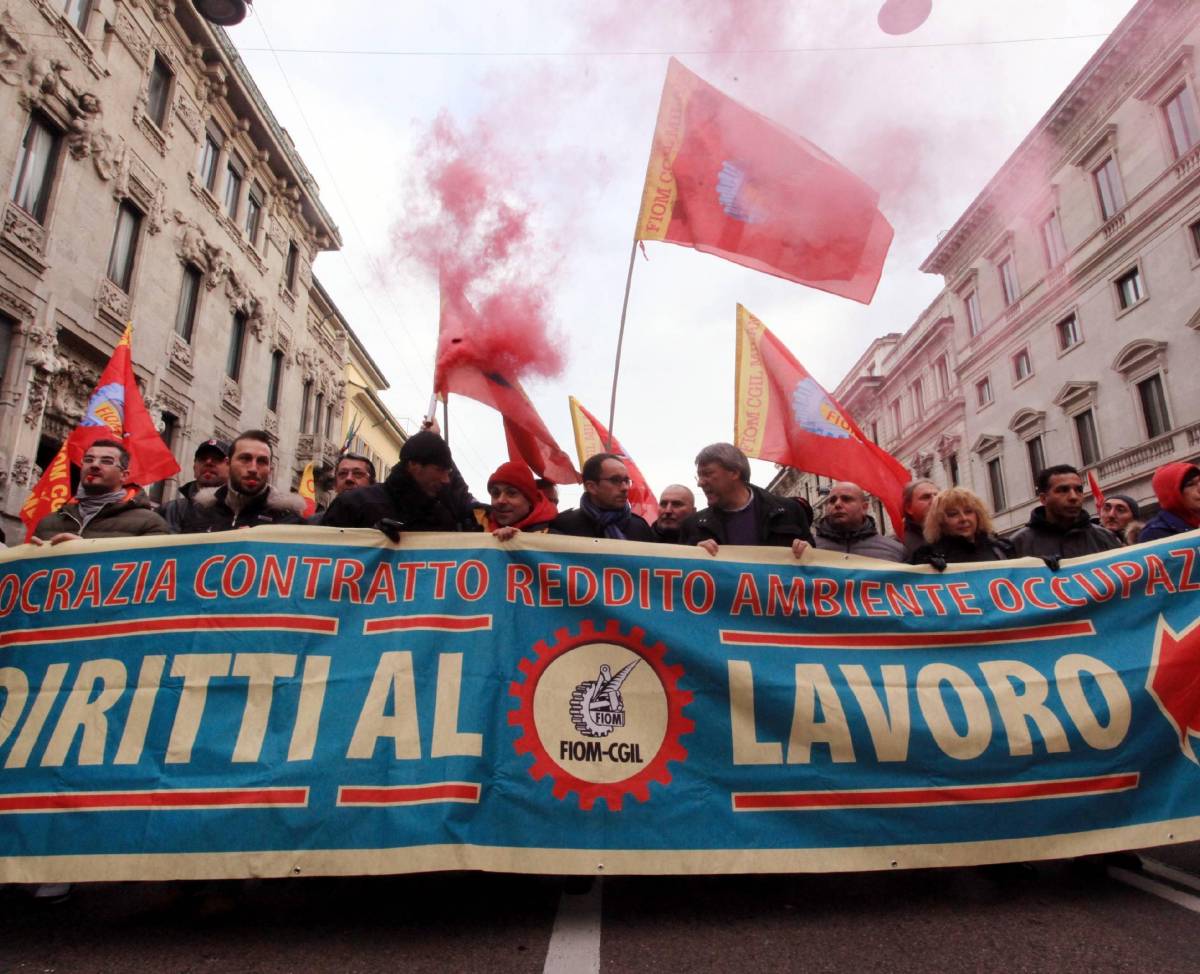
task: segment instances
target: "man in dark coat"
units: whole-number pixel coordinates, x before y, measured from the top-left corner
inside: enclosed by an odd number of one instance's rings
[[[678,543],[683,523],[696,512],[694,493],[687,487],[679,484],[672,484],[664,489],[660,495],[658,503],[658,517],[651,527],[659,541],[665,543]]]
[[[303,524],[304,501],[299,495],[280,491],[269,484],[273,469],[273,453],[268,434],[260,430],[248,430],[238,435],[231,447],[228,483],[217,487],[204,488],[195,492],[190,508],[184,515],[181,533],[206,533],[238,529],[268,524]]]
[[[1061,558],[1069,558],[1113,549],[1121,546],[1120,540],[1108,530],[1092,522],[1083,505],[1084,493],[1082,477],[1073,466],[1063,464],[1045,468],[1039,473],[1036,484],[1040,506],[1033,509],[1028,523],[1010,538],[1017,557],[1032,556],[1055,562]]]
[[[199,445],[194,454],[193,471],[194,479],[180,488],[179,495],[163,506],[161,513],[171,533],[180,533],[197,491],[221,486],[228,482],[230,445],[223,440],[210,438]]]
[[[815,546],[819,549],[895,562],[903,561],[903,545],[898,539],[881,535],[873,518],[868,512],[869,502],[866,492],[856,484],[849,482],[835,482],[831,486],[824,505],[825,514],[816,522],[814,532],[816,537]]]
[[[902,540],[904,561],[908,561],[916,550],[924,546],[926,542],[923,532],[925,517],[933,500],[938,495],[938,486],[931,481],[922,479],[908,482],[903,491],[903,513],[904,535]]]
[[[587,459],[581,471],[584,490],[579,507],[559,514],[550,524],[550,533],[589,538],[604,538],[654,543],[657,539],[647,522],[631,510],[628,500],[629,487],[633,484],[621,456],[610,453],[599,453]]]
[[[679,543],[697,545],[714,556],[723,544],[789,547],[798,558],[813,540],[810,530],[811,516],[805,504],[797,499],[778,496],[750,483],[750,467],[748,459],[740,449],[729,443],[716,443],[704,448],[696,457],[697,481],[710,505],[686,520],[681,528]]]
[[[450,449],[441,436],[430,430],[424,430],[408,438],[401,450],[399,461],[385,482],[358,487],[340,494],[333,500],[321,521],[322,526],[343,527],[378,527],[394,540],[399,540],[401,531],[474,531],[480,529],[473,516],[474,501],[454,466]]]
[[[82,460],[78,490],[75,498],[38,522],[31,540],[35,544],[56,544],[71,540],[101,538],[149,536],[167,534],[167,525],[159,515],[153,511],[149,500],[141,489],[135,486],[123,486],[130,459],[122,444],[116,440],[98,439],[89,446]]]

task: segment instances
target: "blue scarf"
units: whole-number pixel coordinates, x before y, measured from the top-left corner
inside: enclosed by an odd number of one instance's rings
[[[588,517],[595,521],[603,528],[605,536],[612,539],[625,540],[626,536],[621,529],[628,524],[631,513],[631,506],[626,502],[623,508],[618,510],[608,510],[597,507],[586,492],[580,499],[580,507]]]

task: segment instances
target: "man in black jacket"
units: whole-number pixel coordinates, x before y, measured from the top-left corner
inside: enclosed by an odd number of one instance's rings
[[[1036,556],[1052,561],[1105,551],[1120,547],[1121,541],[1107,529],[1092,523],[1083,506],[1083,483],[1079,472],[1072,466],[1063,464],[1046,468],[1038,474],[1036,485],[1041,506],[1034,508],[1027,524],[1010,538],[1017,556]]]
[[[649,542],[653,543],[658,540],[647,522],[631,510],[627,496],[632,482],[621,456],[610,453],[599,453],[587,459],[581,471],[584,490],[579,507],[559,514],[550,524],[550,533],[583,537]]]
[[[399,462],[393,469],[385,482],[358,487],[340,494],[333,500],[320,522],[322,526],[345,527],[377,527],[397,542],[402,531],[480,531],[473,515],[473,499],[454,466],[450,449],[440,435],[426,429],[409,437],[402,448]]]
[[[304,503],[298,494],[285,493],[271,486],[270,481],[273,470],[273,452],[268,434],[261,430],[248,430],[239,434],[231,445],[228,484],[196,490],[190,508],[185,512],[180,533],[205,533],[238,529],[267,524],[303,524]]]
[[[750,483],[750,464],[744,453],[731,443],[716,443],[704,448],[696,457],[697,481],[710,505],[685,521],[681,529],[679,543],[698,545],[714,556],[722,544],[789,547],[798,558],[814,542],[810,530],[811,515],[802,501],[772,494]]]
[[[230,445],[224,441],[211,437],[199,445],[194,454],[193,472],[194,479],[180,488],[179,495],[165,505],[160,512],[171,533],[182,533],[184,521],[188,515],[195,495],[199,490],[220,487],[228,481]]]

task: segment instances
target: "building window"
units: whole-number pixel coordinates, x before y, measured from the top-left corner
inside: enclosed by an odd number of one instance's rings
[[[1000,456],[987,461],[987,470],[993,510],[998,512],[1007,508],[1007,502],[1002,463]]]
[[[324,433],[324,437],[327,441],[332,438],[333,432],[334,405],[331,400],[326,406],[325,414]]]
[[[224,140],[221,132],[213,127],[209,127],[206,131],[198,172],[200,183],[211,192],[215,189],[217,166],[222,144]]]
[[[0,315],[0,385],[2,385],[5,377],[9,358],[13,335],[16,329],[17,322],[5,315]]]
[[[310,379],[303,384],[302,393],[301,416],[299,430],[302,434],[308,432],[313,385],[313,381]]]
[[[47,210],[52,178],[58,155],[60,142],[59,134],[38,115],[31,115],[22,142],[15,172],[11,196],[12,200],[39,223],[44,223]]]
[[[129,201],[122,201],[119,207],[116,226],[108,266],[108,278],[128,294],[131,287],[142,214]]]
[[[1125,310],[1140,302],[1146,295],[1141,281],[1139,268],[1134,267],[1118,278],[1115,282],[1120,309]]]
[[[990,377],[985,377],[975,384],[977,396],[977,402],[980,407],[990,404],[993,400],[992,388],[990,382]]]
[[[1185,155],[1200,139],[1200,125],[1197,121],[1195,105],[1190,92],[1185,85],[1180,87],[1162,106],[1166,118],[1175,157],[1179,158]]]
[[[935,363],[935,367],[939,388],[940,397],[944,399],[949,397],[950,393],[950,383],[948,371],[948,364],[945,356],[941,356]]]
[[[1094,465],[1100,459],[1100,453],[1094,415],[1091,408],[1077,414],[1073,417],[1080,453],[1081,465],[1085,467]]]
[[[267,408],[273,412],[278,412],[284,360],[284,354],[282,350],[276,349],[272,354],[269,380],[267,394]]]
[[[156,53],[153,60],[149,79],[147,97],[147,114],[159,129],[164,129],[170,104],[170,95],[172,72],[161,56]]]
[[[946,466],[951,486],[957,486],[960,484],[959,465],[956,453],[951,453],[946,459]]]
[[[921,378],[917,378],[911,385],[911,390],[913,405],[914,418],[919,421],[923,416],[925,406],[923,392],[923,382]]]
[[[1160,374],[1155,374],[1138,383],[1137,386],[1147,437],[1154,438],[1169,432],[1170,427],[1164,390]]]
[[[299,253],[298,248],[294,241],[290,241],[285,266],[285,285],[288,291],[295,293],[298,269]]]
[[[244,165],[236,156],[231,156],[227,164],[227,168],[224,195],[224,207],[230,219],[236,219],[243,179]]]
[[[1043,440],[1040,435],[1026,441],[1026,445],[1032,478],[1036,482],[1037,477],[1046,466]]]
[[[1022,349],[1012,358],[1015,381],[1020,382],[1030,376],[1033,372],[1030,354],[1027,349]]]
[[[186,265],[184,270],[176,316],[175,331],[182,339],[190,344],[192,341],[200,291],[201,280],[202,276],[200,271],[191,265]]]
[[[262,188],[257,184],[252,184],[248,192],[246,216],[244,228],[248,240],[252,246],[257,246],[257,242],[262,218],[264,194]]]
[[[314,436],[319,433],[324,406],[324,392],[318,392],[315,398],[315,407],[313,413],[311,429],[304,430],[304,432],[311,432]]]
[[[1109,156],[1102,164],[1093,171],[1093,175],[1098,194],[1104,221],[1110,219],[1125,207],[1125,200],[1114,156]]]
[[[1042,242],[1048,268],[1058,267],[1066,258],[1066,246],[1062,231],[1060,218],[1058,212],[1054,211],[1043,221],[1040,228]]]
[[[970,336],[973,337],[979,334],[982,329],[982,318],[976,290],[971,290],[964,296],[963,300],[968,322]]]
[[[243,355],[246,326],[246,316],[239,311],[232,315],[230,341],[227,355],[226,372],[227,376],[235,382],[239,382],[243,361]]]
[[[65,18],[81,32],[85,32],[91,5],[91,0],[63,0],[62,6]]]
[[[891,403],[890,408],[892,423],[896,437],[900,436],[903,428],[902,423],[902,417],[900,400],[897,398]]]
[[[998,270],[1005,304],[1006,307],[1012,306],[1019,299],[1019,293],[1013,257],[1011,255],[1004,258],[998,266]]]
[[[872,421],[871,426],[871,441],[877,445],[879,444],[878,427],[878,421]]]
[[[1080,343],[1082,339],[1081,330],[1076,315],[1072,314],[1057,323],[1056,328],[1060,350],[1065,351]]]

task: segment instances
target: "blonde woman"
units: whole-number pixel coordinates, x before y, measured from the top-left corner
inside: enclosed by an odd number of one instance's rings
[[[996,536],[990,516],[982,500],[972,492],[962,487],[952,487],[939,493],[932,502],[926,515],[923,528],[926,543],[914,552],[910,560],[911,564],[929,564],[942,571],[947,564],[1003,560],[1014,557],[1012,544]]]

